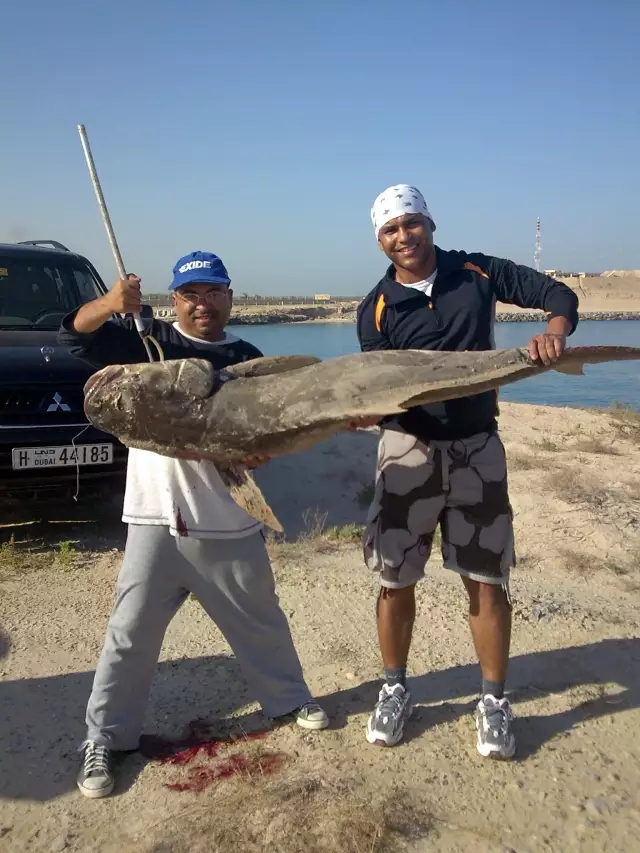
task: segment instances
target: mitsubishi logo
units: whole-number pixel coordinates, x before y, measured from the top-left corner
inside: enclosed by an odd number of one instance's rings
[[[57,391],[53,396],[53,402],[47,407],[47,412],[58,412],[56,411],[70,412],[71,410],[70,406],[64,402],[60,394]]]

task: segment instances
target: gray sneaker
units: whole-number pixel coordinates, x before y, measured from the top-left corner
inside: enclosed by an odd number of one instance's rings
[[[388,747],[396,745],[402,738],[404,730],[404,723],[410,717],[412,710],[411,693],[399,683],[391,687],[385,683],[380,691],[378,703],[368,721],[367,728],[367,739],[369,743]]]
[[[91,741],[86,741],[81,748],[83,755],[82,765],[77,777],[77,784],[79,789],[84,796],[90,798],[102,798],[108,796],[114,789],[114,779],[112,771],[112,752],[106,747]]]
[[[508,759],[513,757],[515,753],[515,736],[510,730],[510,724],[513,719],[513,714],[510,704],[506,698],[497,699],[491,695],[486,695],[478,704],[475,718],[477,733],[477,749],[481,756],[497,759]]]
[[[329,719],[327,714],[321,706],[314,700],[310,700],[292,711],[274,718],[275,724],[279,726],[289,724],[294,721],[301,727],[310,730],[321,730],[327,728],[329,724]]]
[[[296,722],[300,727],[311,730],[321,730],[326,728],[329,724],[329,719],[327,714],[321,706],[316,702],[312,700],[299,707],[295,715]]]

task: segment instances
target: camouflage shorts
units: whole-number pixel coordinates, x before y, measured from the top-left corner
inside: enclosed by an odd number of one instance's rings
[[[403,588],[414,584],[422,578],[439,523],[442,531],[442,554],[445,567],[471,579],[486,583],[508,585],[509,570],[515,563],[512,514],[508,493],[505,449],[497,433],[482,433],[465,440],[422,442],[412,435],[385,429],[379,445],[375,495],[369,512],[364,542],[365,559],[368,567],[379,572],[381,585],[390,588]]]

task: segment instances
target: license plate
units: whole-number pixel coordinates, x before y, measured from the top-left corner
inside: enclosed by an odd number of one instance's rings
[[[113,445],[107,443],[70,446],[16,448],[12,450],[12,466],[14,470],[53,467],[60,467],[82,465],[105,465],[113,463]]]

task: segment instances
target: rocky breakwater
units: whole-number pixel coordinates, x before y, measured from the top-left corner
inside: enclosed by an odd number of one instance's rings
[[[300,306],[289,308],[271,308],[255,310],[238,310],[232,314],[228,325],[253,325],[276,324],[317,321],[355,320],[355,310],[350,306],[335,305],[331,306],[312,306],[308,307]]]
[[[300,322],[305,322],[314,319],[319,319],[316,317],[310,317],[303,313],[299,312],[271,312],[267,313],[258,312],[254,313],[247,313],[232,315],[229,321],[228,325],[255,325],[278,324],[286,324]]]

